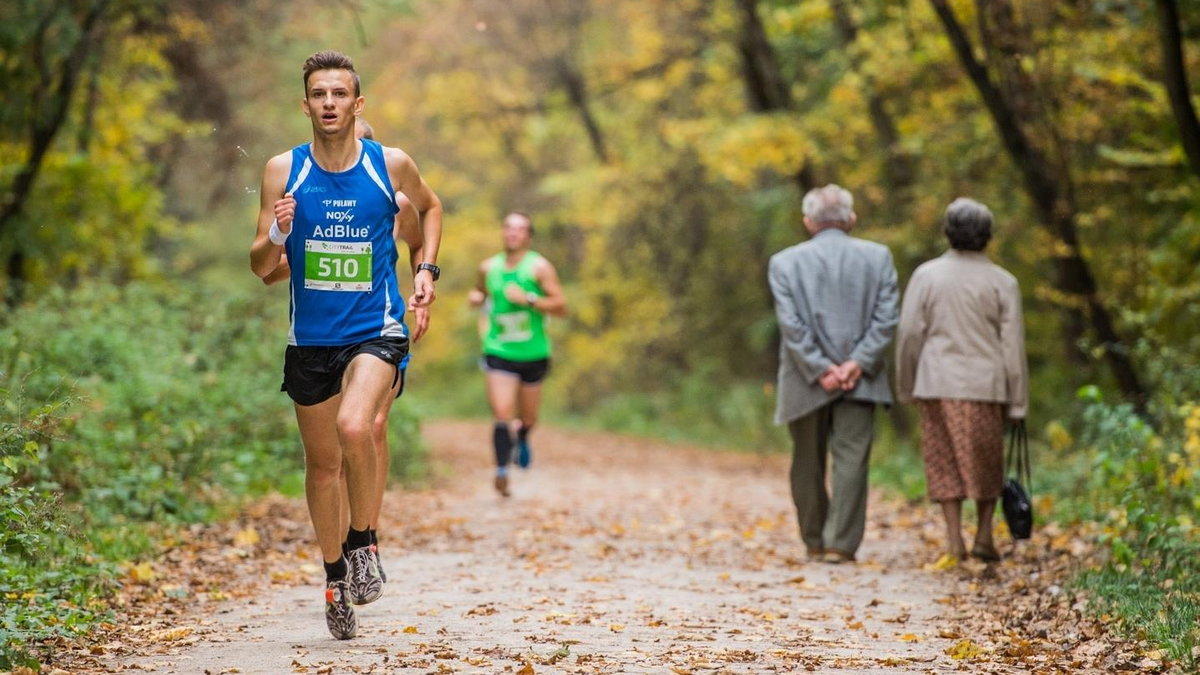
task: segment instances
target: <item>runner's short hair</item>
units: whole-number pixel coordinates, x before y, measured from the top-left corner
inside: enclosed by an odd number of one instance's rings
[[[351,58],[339,51],[333,50],[325,50],[313,54],[305,60],[303,68],[303,81],[306,98],[308,94],[308,83],[310,75],[314,72],[321,70],[333,70],[342,69],[350,72],[354,85],[354,94],[357,98],[360,94],[360,79],[356,72]]]
[[[534,225],[531,217],[528,213],[521,211],[515,210],[507,213],[502,220],[502,224],[511,216],[515,215],[525,219],[528,224],[528,227],[530,236],[534,236]]]

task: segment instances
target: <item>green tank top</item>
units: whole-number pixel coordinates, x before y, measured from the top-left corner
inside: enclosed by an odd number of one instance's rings
[[[545,331],[545,316],[532,308],[511,303],[505,295],[505,288],[514,284],[520,288],[523,294],[533,293],[539,296],[543,295],[534,275],[533,266],[542,257],[534,251],[530,251],[511,269],[506,268],[506,253],[500,253],[493,257],[485,281],[487,291],[491,301],[488,330],[483,339],[483,354],[514,361],[534,361],[547,358],[551,355],[551,346]]]

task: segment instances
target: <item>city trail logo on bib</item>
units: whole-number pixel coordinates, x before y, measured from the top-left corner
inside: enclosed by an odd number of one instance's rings
[[[372,292],[372,242],[334,242],[309,239],[305,241],[305,289],[336,291]],[[345,226],[328,226],[332,228]]]
[[[532,339],[532,329],[530,325],[530,314],[526,311],[516,311],[518,312],[497,313],[494,318],[500,330],[497,336],[498,342],[524,342]]]

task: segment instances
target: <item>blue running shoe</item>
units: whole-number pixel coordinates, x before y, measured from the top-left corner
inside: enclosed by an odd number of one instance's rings
[[[517,444],[516,463],[520,468],[524,469],[529,467],[532,461],[532,453],[527,439],[518,439]]]

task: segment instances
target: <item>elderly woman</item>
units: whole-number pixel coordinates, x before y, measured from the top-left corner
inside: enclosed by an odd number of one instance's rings
[[[943,230],[952,249],[915,269],[904,295],[896,344],[897,386],[900,401],[917,401],[929,499],[941,504],[947,527],[948,553],[961,559],[966,553],[961,521],[963,499],[976,500],[979,522],[970,555],[989,562],[1000,559],[993,538],[993,514],[1003,486],[1004,419],[1019,420],[1027,415],[1028,383],[1020,293],[1016,277],[989,260],[983,251],[990,239],[993,217],[986,205],[960,197],[947,207]]]

